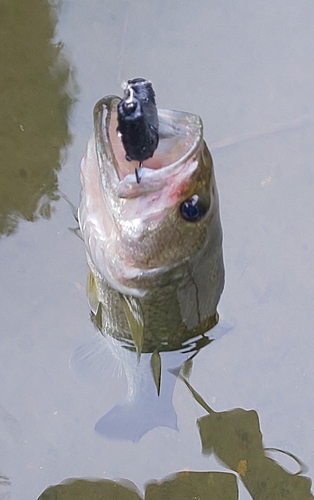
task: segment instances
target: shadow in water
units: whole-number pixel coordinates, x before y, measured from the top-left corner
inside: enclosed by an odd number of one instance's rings
[[[110,439],[126,440],[137,442],[148,432],[157,427],[167,427],[178,431],[177,416],[172,401],[175,385],[177,380],[176,376],[184,366],[185,371],[192,369],[193,357],[204,347],[228,332],[232,328],[226,324],[218,324],[209,332],[185,343],[180,350],[164,352],[142,353],[139,359],[134,347],[105,334],[97,322],[97,317],[92,314],[92,319],[99,331],[93,338],[76,349],[71,358],[70,365],[74,372],[85,380],[95,381],[99,384],[104,384],[108,387],[114,386],[116,377],[122,375],[126,376],[128,387],[126,396],[107,413],[99,419],[95,426],[95,431],[99,434]]]
[[[41,217],[49,218],[51,213],[51,202],[57,199],[57,176],[56,171],[60,168],[65,147],[69,144],[71,138],[68,127],[68,118],[77,90],[69,64],[62,52],[62,44],[52,41],[57,20],[57,3],[39,0],[31,0],[24,2],[17,0],[6,0],[1,2],[0,13],[0,58],[2,62],[0,80],[0,104],[1,108],[0,131],[0,235],[10,235],[16,230],[20,219],[34,221]]]

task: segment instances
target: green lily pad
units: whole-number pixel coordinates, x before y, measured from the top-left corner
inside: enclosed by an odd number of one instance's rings
[[[156,482],[148,485],[145,494],[145,500],[234,500],[238,500],[238,489],[236,476],[230,473],[214,472],[195,472],[186,471],[177,473],[174,477],[161,481]]]
[[[314,500],[311,491],[311,481],[306,477],[290,473],[283,468],[274,460],[265,455],[258,416],[254,410],[246,410],[239,408],[228,411],[210,414],[198,420],[198,424],[202,441],[203,453],[207,454],[213,452],[229,468],[237,472],[254,500]],[[294,456],[288,453],[300,466],[301,462]]]
[[[136,488],[134,484],[132,489],[126,487],[116,482],[108,480],[95,481],[81,480],[69,480],[62,484],[52,486],[45,490],[37,500],[103,500],[107,499],[114,500],[142,500],[140,496],[134,491],[131,490]]]
[[[243,465],[243,461],[256,460],[264,456],[264,451],[258,416],[254,410],[247,411],[239,408],[228,411],[216,413],[212,413],[198,420],[198,424],[202,443],[203,453],[209,454],[213,451],[231,470],[238,471],[239,464]]]

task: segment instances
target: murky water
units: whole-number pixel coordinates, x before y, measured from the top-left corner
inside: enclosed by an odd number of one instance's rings
[[[121,81],[141,75],[153,81],[159,107],[195,112],[203,118],[206,141],[212,151],[219,193],[224,237],[226,284],[219,308],[220,316],[234,325],[232,330],[199,352],[189,381],[216,413],[240,408],[257,411],[264,445],[293,453],[308,467],[307,477],[314,477],[313,385],[314,381],[313,242],[314,177],[313,172],[313,33],[314,9],[311,1],[222,2],[218,5],[183,1],[66,1],[56,10],[41,0],[22,2],[9,0],[0,4],[1,62],[1,117],[0,250],[1,258],[0,415],[0,499],[34,500],[47,488],[68,478],[128,479],[143,492],[146,483],[183,470],[239,472],[251,493],[254,489],[246,476],[245,456],[237,455],[235,466],[219,441],[215,446],[216,456],[203,454],[196,419],[206,414],[180,379],[175,385],[173,403],[178,419],[179,431],[160,426],[150,431],[137,443],[109,439],[94,433],[94,424],[122,398],[127,386],[124,379],[112,376],[109,388],[103,376],[78,377],[69,370],[69,360],[75,349],[95,335],[85,294],[86,262],[83,242],[69,229],[77,226],[69,205],[58,193],[58,187],[77,207],[80,193],[79,164],[91,131],[93,106],[104,94],[121,94]],[[246,412],[236,416],[235,425],[250,430],[253,442],[259,431],[255,420],[246,426]],[[274,458],[291,472],[296,472],[299,465],[278,452]],[[251,497],[239,480],[239,499],[263,498],[257,494]],[[230,498],[235,498],[234,481],[231,477]],[[308,497],[297,488],[300,500]],[[278,469],[273,480],[281,481]]]

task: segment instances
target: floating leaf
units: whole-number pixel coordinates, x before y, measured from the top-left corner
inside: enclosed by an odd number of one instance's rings
[[[145,500],[189,500],[193,499],[204,500],[238,500],[238,489],[236,476],[230,473],[214,472],[197,472],[183,471],[170,478],[156,482],[147,486],[145,494]]]
[[[156,350],[155,350],[151,357],[151,368],[154,380],[157,389],[157,393],[159,397],[160,392],[161,378],[161,360],[160,353]]]
[[[135,485],[128,481],[130,487],[126,487],[114,481],[107,480],[91,481],[79,479],[74,480],[68,480],[61,484],[50,487],[43,492],[37,500],[89,500],[87,499],[100,500],[106,499],[115,500],[142,500],[139,494],[137,493]]]
[[[204,454],[214,453],[226,466],[239,474],[244,484],[254,500],[264,500],[268,499],[277,500],[314,500],[311,491],[311,482],[308,478],[289,473],[276,462],[265,455],[258,416],[254,410],[246,410],[238,408],[229,411],[212,413],[198,420],[201,439]],[[294,455],[287,453],[299,463],[301,463]]]
[[[198,420],[198,424],[200,432],[203,449],[203,453],[211,453],[212,449],[218,457],[232,470],[238,471],[239,465],[245,459],[249,465],[251,460],[257,461],[264,456],[264,452],[258,416],[254,410],[249,411],[239,408],[228,411],[220,412],[205,416]]]
[[[139,301],[136,297],[124,295],[120,294],[121,299],[124,312],[130,329],[132,338],[137,351],[138,357],[139,358],[141,354],[144,340],[144,319],[142,310],[141,305]]]

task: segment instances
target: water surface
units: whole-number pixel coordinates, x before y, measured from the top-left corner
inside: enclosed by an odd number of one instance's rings
[[[190,382],[214,410],[253,409],[258,413],[264,445],[289,451],[299,457],[309,468],[307,476],[314,478],[313,323],[313,203],[313,33],[314,9],[311,1],[222,2],[215,6],[201,0],[196,7],[187,1],[65,1],[53,14],[50,4],[34,0],[23,4],[11,1],[1,3],[1,138],[0,228],[2,333],[0,343],[0,434],[1,446],[0,475],[8,477],[12,485],[0,484],[0,498],[34,500],[44,489],[69,477],[109,479],[125,478],[135,483],[142,492],[146,483],[181,470],[231,472],[212,456],[203,455],[196,419],[205,414],[181,381],[176,384],[173,401],[180,431],[159,427],[146,434],[139,443],[109,440],[94,433],[94,423],[120,400],[127,388],[124,379],[112,378],[110,386],[77,378],[69,371],[69,359],[75,348],[95,335],[85,294],[86,264],[83,242],[68,229],[76,225],[69,205],[58,194],[58,187],[77,206],[80,192],[79,164],[92,128],[92,107],[104,94],[121,94],[121,81],[141,75],[153,81],[159,107],[177,109],[199,114],[204,122],[206,141],[212,151],[219,193],[224,237],[226,283],[219,309],[221,317],[235,324],[232,331],[202,350],[195,361]],[[240,483],[240,500],[251,498]],[[57,41],[63,44],[62,60],[58,55]],[[297,467],[290,460],[288,467],[294,473]]]

